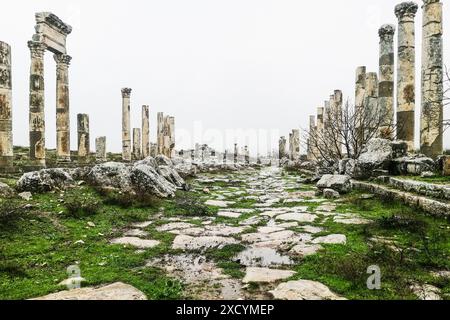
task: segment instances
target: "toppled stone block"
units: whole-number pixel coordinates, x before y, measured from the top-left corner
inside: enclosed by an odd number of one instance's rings
[[[0,182],[0,197],[10,197],[14,195],[14,190],[7,185],[3,183]]]
[[[322,191],[325,189],[332,189],[340,193],[347,193],[351,191],[351,177],[346,175],[324,175],[317,184],[317,188]]]
[[[340,198],[340,193],[332,189],[324,189],[323,192],[324,197],[328,199],[336,199]]]
[[[19,192],[29,191],[30,192],[36,192],[38,193],[51,191],[57,189],[62,190],[74,185],[74,181],[68,172],[62,169],[54,168],[56,169],[43,169],[43,170],[26,173],[18,180],[17,184],[17,188]]]
[[[393,159],[392,164],[390,170],[391,174],[398,175],[420,175],[424,172],[429,171],[433,172],[436,171],[436,168],[434,160],[423,155],[414,155],[412,156],[407,156]]]

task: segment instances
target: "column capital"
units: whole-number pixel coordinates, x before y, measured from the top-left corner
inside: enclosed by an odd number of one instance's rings
[[[69,66],[72,59],[72,57],[66,54],[55,54],[54,57],[54,59],[58,66],[59,65],[64,65]]]
[[[47,47],[46,45],[40,42],[32,41],[28,41],[28,46],[30,50],[32,57],[39,58],[43,58]]]
[[[130,98],[132,90],[131,88],[123,88],[124,89],[121,89],[123,99],[124,98]]]
[[[429,5],[433,3],[438,3],[441,1],[439,0],[423,0],[423,5],[425,6]]]
[[[394,25],[388,24],[386,24],[381,26],[378,32],[381,41],[392,41],[396,29]]]
[[[418,10],[418,6],[417,3],[413,2],[405,2],[398,4],[395,8],[395,13],[398,19],[403,20],[401,19],[408,18],[414,18]]]

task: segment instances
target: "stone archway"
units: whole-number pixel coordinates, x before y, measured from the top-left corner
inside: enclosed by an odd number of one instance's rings
[[[66,45],[66,38],[72,31],[72,27],[62,21],[54,14],[47,12],[36,13],[36,24],[35,28],[36,32],[28,43],[31,54],[30,83],[30,107],[29,111],[30,155],[30,159],[32,166],[39,167],[46,167],[45,133],[44,62],[44,55],[47,50],[53,53],[57,66],[56,70],[57,79],[56,112],[57,144],[56,149],[58,161],[65,162],[70,161],[70,128],[69,105],[69,91],[68,70],[70,62],[72,58],[67,54]]]

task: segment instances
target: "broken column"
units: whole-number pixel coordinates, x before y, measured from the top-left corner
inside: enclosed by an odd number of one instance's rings
[[[45,134],[45,126],[44,103],[45,99],[44,88],[44,55],[46,48],[45,44],[31,41],[27,43],[31,53],[30,82],[30,89],[29,102],[30,106],[29,113],[29,125],[30,147],[30,163],[32,167],[46,167]]]
[[[96,148],[96,160],[100,162],[104,162],[107,160],[106,153],[106,137],[103,136],[101,137],[96,138],[95,142]]]
[[[58,161],[66,162],[70,160],[70,120],[69,105],[70,107],[69,98],[69,82],[68,69],[72,58],[66,54],[55,54],[54,58],[57,64],[57,74],[56,81],[57,87],[56,102],[56,119],[57,141],[56,151]]]
[[[132,89],[128,88],[123,88],[122,91],[122,161],[132,161],[131,148],[131,141],[130,118],[130,100]]]
[[[90,153],[90,148],[89,125],[89,116],[86,114],[79,114],[78,113],[77,118],[78,146],[78,160],[83,161],[85,161],[88,156]]]
[[[356,69],[355,92],[355,122],[357,146],[360,148],[362,147],[364,139],[364,113],[365,93],[366,71],[366,66],[360,66]]]
[[[238,146],[235,142],[234,149],[234,163],[237,164],[238,162]]]
[[[133,157],[132,155],[133,160],[140,160],[141,158],[141,129],[137,128],[133,128]]]
[[[420,134],[421,153],[429,157],[435,158],[443,153],[443,52],[443,39],[442,41],[443,29],[442,20],[443,16],[442,3],[438,0],[423,0],[422,54],[422,83],[421,87],[422,95],[421,121]]]
[[[366,73],[365,88],[364,116],[364,133],[365,141],[377,137],[377,132],[379,123],[378,104],[378,78],[377,73],[373,72]]]
[[[13,150],[12,127],[12,93],[11,70],[11,47],[6,43],[0,41],[0,171],[10,171],[13,167]]]
[[[415,24],[414,20],[419,6],[413,2],[405,2],[395,6],[395,14],[399,20],[398,31],[398,56],[397,79],[397,139],[402,140],[407,142],[409,151],[414,151],[414,145],[415,109]]]
[[[394,124],[394,42],[395,26],[387,24],[379,28],[380,45],[379,68],[379,77],[378,108],[383,118],[379,131],[379,137],[387,139],[392,139],[394,134],[393,130]]]
[[[223,155],[223,164],[226,164],[227,162],[227,156],[228,152],[226,149]]]
[[[286,152],[286,146],[287,140],[286,142],[286,137],[282,136],[279,141],[279,160],[283,160],[282,159],[287,157]]]
[[[142,107],[142,158],[146,158],[150,156],[150,138],[149,117],[149,106],[145,105],[143,106]]]

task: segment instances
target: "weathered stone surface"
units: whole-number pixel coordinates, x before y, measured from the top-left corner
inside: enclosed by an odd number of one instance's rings
[[[14,190],[7,185],[1,182],[0,183],[0,197],[10,197],[14,195]]]
[[[77,125],[78,139],[78,159],[80,160],[84,160],[90,153],[90,147],[89,120],[89,116],[86,114],[78,114],[77,117],[77,121],[78,127]]]
[[[141,158],[141,129],[139,128],[133,128],[133,139],[132,158],[134,160],[140,160]]]
[[[106,137],[103,136],[101,137],[96,138],[95,144],[96,146],[96,160],[101,162],[105,162],[107,160],[106,143]]]
[[[398,19],[398,54],[397,58],[398,62],[397,67],[397,139],[406,141],[410,152],[414,151],[415,105],[415,60],[415,24],[414,20],[419,6],[413,2],[404,2],[399,4],[395,8],[395,13]]]
[[[131,109],[130,100],[132,89],[128,88],[124,88],[121,90],[122,94],[122,160],[128,162],[132,160],[131,132],[130,119],[130,113]]]
[[[148,165],[138,163],[132,167],[130,174],[130,180],[132,184],[134,190],[139,193],[150,193],[156,195],[160,197],[173,197],[175,194],[176,186],[166,180],[163,176],[159,175],[157,171],[152,167]]]
[[[285,213],[287,214],[283,214],[276,217],[276,220],[287,221],[307,222],[314,222],[317,217],[317,216],[307,213]]]
[[[330,291],[330,289],[324,285],[318,282],[307,280],[301,280],[297,281],[291,281],[286,283],[282,283],[274,290],[269,292],[273,295],[274,299],[281,300],[342,300],[344,299]]]
[[[188,250],[205,250],[211,248],[218,248],[220,249],[227,245],[238,243],[235,239],[227,237],[213,236],[207,236],[193,237],[185,235],[178,235],[175,239],[172,245],[172,249],[177,250],[177,249]]]
[[[131,191],[130,171],[128,166],[126,164],[113,162],[109,162],[94,166],[91,170],[88,175],[88,179],[90,183],[96,186],[103,187],[110,187],[128,191]]]
[[[147,249],[152,248],[157,246],[161,243],[160,242],[156,240],[151,240],[143,239],[135,237],[121,237],[123,238],[119,238],[111,240],[111,244],[116,244],[127,245],[135,247],[142,249]]]
[[[429,301],[442,300],[441,295],[440,297],[441,291],[439,288],[428,284],[422,284],[424,285],[419,284],[415,284],[411,286],[411,289],[417,296],[420,300],[425,300]]]
[[[312,242],[316,244],[346,244],[347,240],[346,236],[341,234],[331,234],[333,235],[329,235],[321,237],[315,238]]]
[[[250,248],[243,251],[236,256],[236,257],[232,259],[242,265],[249,267],[269,267],[276,266],[289,265],[294,264],[288,256],[283,256],[275,250],[271,248]]]
[[[116,300],[114,301],[121,300],[147,300],[145,294],[133,287],[129,285],[122,283],[118,282],[113,284],[96,288],[83,288],[59,292],[42,297],[31,300]]]
[[[332,189],[324,189],[323,192],[324,197],[328,199],[336,199],[340,198],[340,193]]]
[[[293,271],[284,270],[280,270],[264,268],[255,268],[251,267],[246,269],[246,274],[243,280],[242,279],[243,283],[271,283],[279,281],[285,279],[290,278],[297,273]]]
[[[421,152],[427,156],[435,159],[443,153],[443,115],[444,97],[443,42],[443,3],[439,0],[423,0],[422,51],[422,71],[421,84],[422,98],[421,121],[420,132]]]
[[[403,142],[393,142],[389,140],[381,139],[371,139],[366,146],[366,152],[362,153],[356,162],[353,177],[363,179],[371,177],[374,170],[380,169],[381,170],[389,170],[391,162],[393,159],[406,156],[406,151],[407,145]]]
[[[142,148],[142,158],[146,158],[150,156],[150,135],[149,114],[149,106],[143,104],[142,109]]]
[[[328,189],[332,189],[340,193],[348,193],[351,189],[351,181],[350,183],[351,178],[350,176],[342,175],[324,175],[321,179],[317,184],[317,188],[321,190]]]
[[[13,166],[13,146],[12,123],[12,92],[11,69],[11,47],[7,43],[0,41],[0,170],[11,170]]]
[[[38,171],[26,173],[18,180],[17,185],[17,189],[22,192],[24,191],[35,192],[45,192],[57,189],[65,189],[69,187],[74,185],[74,181],[72,178],[64,169],[45,169]]]
[[[429,171],[435,171],[436,169],[435,163],[433,159],[426,157],[422,155],[414,155],[410,156],[402,157],[393,159],[392,164],[390,168],[391,173],[397,175],[420,175],[424,172]]]
[[[392,177],[388,177],[388,184],[394,187],[394,188],[402,190],[408,192],[412,192],[426,196],[435,198],[442,199],[450,200],[450,186],[446,185],[438,184],[427,183],[425,182],[398,178]]]
[[[323,249],[323,247],[317,244],[310,245],[308,244],[300,244],[295,246],[291,249],[289,253],[297,256],[304,257],[315,254],[319,251]]]

